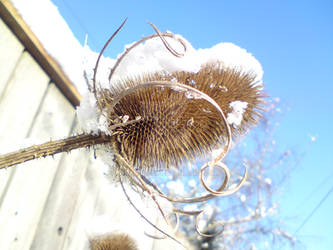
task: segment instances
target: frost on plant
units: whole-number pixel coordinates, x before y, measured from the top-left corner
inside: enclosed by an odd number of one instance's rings
[[[239,190],[246,180],[247,174],[246,168],[232,186],[229,182],[233,175],[223,160],[228,153],[233,139],[243,134],[255,125],[261,117],[264,96],[262,82],[263,71],[259,62],[250,54],[235,45],[228,43],[221,43],[209,49],[195,49],[181,36],[168,32],[162,33],[153,25],[156,33],[129,45],[113,64],[110,72],[101,72],[106,78],[100,78],[100,67],[103,52],[116,34],[122,28],[124,22],[106,44],[98,56],[94,70],[85,74],[93,76],[89,86],[89,93],[85,94],[77,111],[78,117],[83,130],[83,134],[47,143],[18,152],[0,157],[0,165],[9,166],[29,160],[83,147],[94,147],[97,151],[97,157],[103,159],[110,169],[109,175],[113,182],[120,183],[127,197],[126,191],[123,185],[124,181],[128,182],[133,189],[151,199],[156,205],[157,210],[165,221],[169,221],[169,212],[165,212],[160,199],[169,201],[173,206],[172,213],[187,215],[196,216],[196,229],[200,235],[210,236],[209,230],[204,228],[202,220],[207,214],[206,210],[193,207],[182,208],[180,204],[204,203],[219,196],[227,196]],[[195,180],[191,180],[192,185],[197,182],[202,191],[183,198],[177,179],[167,186],[174,190],[172,194],[166,193],[165,189],[154,182],[154,175],[162,178],[174,171],[185,175],[195,172]],[[216,153],[211,159],[212,152]]]
[[[243,49],[231,44],[219,44],[209,49],[196,50],[183,37],[169,33],[162,33],[153,25],[157,34],[149,36],[127,46],[124,52],[119,56],[107,79],[97,81],[99,59],[98,58],[90,88],[92,93],[87,94],[78,109],[78,116],[86,133],[103,133],[110,136],[110,141],[98,147],[98,156],[105,160],[106,164],[111,165],[109,176],[114,181],[122,183],[125,179],[140,192],[147,193],[155,203],[163,218],[168,221],[169,214],[165,214],[156,197],[163,197],[174,205],[173,212],[177,214],[194,215],[198,217],[196,228],[200,235],[210,236],[201,218],[208,212],[190,204],[203,203],[216,197],[229,195],[239,190],[246,180],[247,169],[233,187],[228,184],[231,174],[227,166],[222,161],[229,151],[232,139],[242,134],[257,123],[263,103],[262,84],[262,70],[258,61]],[[199,165],[200,159],[206,159],[201,168],[197,168],[197,181],[202,183],[202,191],[187,197],[183,197],[184,192],[180,180],[174,180],[163,186],[159,187],[154,184],[154,175],[158,176],[176,171],[187,175],[189,163],[193,166]],[[210,186],[214,181],[213,171],[220,171],[219,176],[224,178],[218,186]],[[219,153],[207,161],[207,155],[214,151]],[[188,204],[184,209],[178,204]],[[165,186],[172,193],[165,193]],[[192,186],[196,180],[191,180]]]

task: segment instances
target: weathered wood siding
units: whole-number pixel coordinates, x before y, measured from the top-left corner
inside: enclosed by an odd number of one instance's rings
[[[56,249],[70,249],[75,250],[88,249],[87,227],[96,216],[107,215],[115,222],[136,227],[146,223],[134,211],[129,205],[124,197],[119,200],[119,188],[107,194],[101,183],[101,178],[95,161],[91,159],[92,152],[83,149],[29,162],[0,171],[0,249],[24,250],[29,249],[43,250]],[[0,154],[16,150],[28,145],[68,136],[75,131],[76,126],[75,109],[63,95],[56,86],[2,20],[0,18]],[[142,229],[142,240],[146,249],[178,249],[180,245],[176,245],[171,241],[154,241],[144,235]]]

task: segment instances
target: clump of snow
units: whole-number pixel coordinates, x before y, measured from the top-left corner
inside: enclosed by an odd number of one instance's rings
[[[172,72],[178,71],[199,72],[201,64],[197,59],[197,52],[187,40],[180,35],[176,35],[175,38],[164,37],[170,45],[177,53],[182,54],[184,53],[184,47],[177,39],[181,39],[186,47],[186,56],[181,57],[177,57],[170,53],[170,51],[165,47],[160,38],[153,38],[137,46],[126,55],[115,72],[112,79],[115,82],[126,77],[134,77],[140,75],[143,73],[151,73],[159,71]],[[125,45],[125,52],[132,44]],[[120,53],[117,58],[118,59],[123,53]],[[108,83],[106,80],[106,86],[102,87],[108,87]]]
[[[202,65],[210,63],[222,62],[225,67],[235,67],[242,71],[255,73],[257,77],[254,81],[257,85],[262,83],[263,71],[260,63],[249,53],[245,50],[231,43],[220,43],[210,48],[196,50],[186,39],[179,35],[175,35],[176,39],[181,39],[186,46],[186,52],[184,53],[184,47],[178,40],[171,38],[166,38],[171,47],[180,54],[185,53],[183,57],[176,57],[167,50],[160,38],[156,38],[149,40],[144,43],[139,45],[126,55],[114,74],[113,79],[115,81],[128,76],[132,77],[146,73],[160,71],[170,72],[181,71],[192,72],[197,73]],[[129,48],[133,44],[125,45],[125,50]],[[121,53],[118,58],[123,54]]]
[[[246,102],[238,101],[234,101],[229,104],[229,105],[232,110],[232,112],[227,114],[227,122],[231,125],[238,126],[241,124],[243,116],[243,114],[245,111],[248,105],[248,103]]]
[[[49,54],[52,57],[59,63],[64,71],[77,86],[80,90],[84,86],[82,70],[82,65],[83,49],[79,42],[75,39],[73,34],[64,20],[58,11],[56,6],[49,1],[41,0],[34,0],[30,1],[22,0],[12,0],[12,2],[15,7],[24,20]],[[35,6],[35,8],[31,8],[31,6]]]
[[[171,193],[180,195],[184,193],[184,184],[179,180],[175,181],[172,181],[168,182],[166,186],[167,186],[168,189]]]
[[[77,112],[78,120],[81,125],[82,128],[85,132],[90,133],[97,134],[99,131],[99,127],[101,126],[99,123],[99,117],[100,117],[95,97],[93,93],[87,92],[83,97],[82,99],[79,107],[77,107]]]
[[[50,1],[40,0],[10,0],[18,12],[33,32],[49,55],[58,63],[64,72],[75,85],[81,94],[87,92],[87,87],[83,71],[86,69],[93,69],[98,55],[98,53],[94,52],[87,46],[82,46],[78,40],[75,37],[65,21],[60,14],[57,7]],[[104,69],[109,69],[114,65],[115,59],[105,58],[101,61],[100,73],[105,72],[106,75],[107,70],[101,70]],[[39,6],[33,8],[30,6]]]
[[[199,49],[197,55],[200,59],[202,63],[216,63],[217,61],[222,62],[224,66],[236,68],[244,72],[253,72],[256,76],[254,81],[255,85],[262,85],[263,71],[261,64],[258,61],[252,54],[248,52],[244,49],[234,44],[230,43],[219,43],[211,48],[205,49]]]

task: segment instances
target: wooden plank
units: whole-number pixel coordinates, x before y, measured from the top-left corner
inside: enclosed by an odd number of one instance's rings
[[[38,39],[33,33],[12,4],[10,0],[0,0],[0,16],[20,40],[24,46],[32,55],[50,77],[57,85],[74,106],[78,105],[81,97],[78,91],[73,83],[71,82],[57,62],[49,55],[43,46]]]
[[[8,82],[10,76],[14,70],[15,66],[19,59],[24,49],[23,45],[19,41],[6,25],[0,17],[0,99],[5,88]]]
[[[102,173],[102,167],[97,160],[93,160],[91,165],[88,167],[85,178],[81,186],[82,190],[72,222],[68,231],[68,236],[64,246],[62,249],[70,250],[83,249],[88,249],[88,239],[89,233],[98,231],[106,233],[120,227],[126,228],[140,240],[141,249],[152,249],[153,241],[154,240],[144,235],[144,230],[150,227],[131,206],[128,202],[120,186],[114,187]],[[102,217],[104,223],[97,228],[95,222]],[[127,190],[133,197],[133,191],[127,188]]]
[[[89,163],[89,153],[85,150],[76,150],[64,155],[54,180],[42,215],[35,236],[31,249],[62,249],[66,238],[68,229],[71,223],[80,192],[81,183],[84,177],[86,169]]]
[[[94,160],[89,164],[84,177],[80,184],[80,192],[71,223],[69,226],[64,244],[62,249],[71,250],[79,250],[88,249],[88,242],[87,231],[91,218],[93,217],[96,205],[96,201],[98,200],[98,195],[100,191],[100,186],[98,172],[101,166]],[[89,153],[89,150],[84,153]],[[90,154],[91,157],[91,151]]]
[[[60,160],[62,153],[53,158],[50,157],[25,163],[17,167],[3,201],[0,212],[0,249],[13,249],[26,250],[30,249],[42,213]],[[69,134],[70,128],[74,119],[74,111],[70,103],[63,97],[61,93],[54,84],[50,84],[43,104],[35,120],[35,123],[31,131],[30,137],[42,140],[49,140],[51,136],[55,138],[63,137]],[[51,245],[48,249],[52,249]]]
[[[47,88],[49,80],[48,76],[44,72],[35,62],[29,53],[24,52],[18,63],[5,91],[0,102],[0,154],[15,150],[22,146],[24,139],[27,135],[36,113]],[[5,190],[8,186],[8,182],[11,177],[11,174],[16,170],[11,168],[11,169],[0,171],[0,208],[1,206]]]

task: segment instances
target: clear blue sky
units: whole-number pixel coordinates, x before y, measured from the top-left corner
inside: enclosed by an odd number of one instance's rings
[[[163,1],[120,1],[52,0],[78,39],[83,45],[85,34],[89,34],[89,46],[95,51],[99,51],[107,39],[127,15],[129,19],[125,27],[112,43],[107,55],[114,58],[117,54],[123,51],[123,46],[153,32],[147,21],[154,23],[163,31],[167,30],[181,34],[192,43],[195,48],[206,48],[221,42],[231,42],[251,52],[262,64],[264,71],[264,78],[266,90],[271,96],[280,98],[283,117],[276,133],[276,141],[283,147],[290,148],[300,153],[306,152],[296,169],[291,175],[286,186],[286,191],[281,198],[281,215],[287,222],[292,234],[333,186],[333,148],[332,144],[333,102],[333,24],[333,1],[274,1],[240,0],[200,1],[196,0],[188,1],[175,0]],[[333,241],[333,192],[297,234],[307,249],[332,249]],[[316,141],[311,143],[311,136],[316,136]]]

